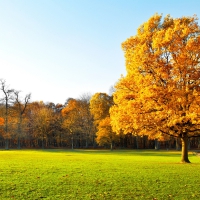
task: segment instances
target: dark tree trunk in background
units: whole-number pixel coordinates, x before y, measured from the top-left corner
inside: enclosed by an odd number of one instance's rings
[[[160,144],[158,140],[156,138],[155,141],[155,149],[158,150],[160,149]]]

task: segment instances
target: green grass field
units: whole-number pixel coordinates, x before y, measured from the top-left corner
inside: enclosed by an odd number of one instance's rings
[[[190,160],[193,164],[179,164],[181,152],[173,151],[147,151],[149,150],[111,151],[73,150],[75,151],[63,150],[10,150],[8,151],[0,150],[0,199],[32,200],[41,199],[63,200],[68,199],[72,200],[77,199],[84,200],[97,199],[117,200],[121,199],[125,200],[134,199],[164,199],[200,199],[200,157],[190,154]]]

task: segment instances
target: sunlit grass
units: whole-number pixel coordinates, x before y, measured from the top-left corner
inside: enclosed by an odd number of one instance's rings
[[[121,199],[125,200],[132,199],[200,199],[200,183],[199,179],[200,171],[200,157],[190,154],[190,160],[193,164],[180,164],[180,152],[160,151],[111,151],[98,151],[76,150],[72,151],[64,150],[39,150],[35,151],[31,150],[20,150],[18,151],[10,150],[8,151],[0,151],[0,199],[15,199],[20,200],[25,199],[50,199],[54,200],[75,199]]]

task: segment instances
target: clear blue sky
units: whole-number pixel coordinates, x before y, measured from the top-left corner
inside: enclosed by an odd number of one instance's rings
[[[0,78],[5,79],[8,85],[12,88],[23,91],[22,95],[32,92],[32,101],[39,101],[59,103],[64,103],[68,97],[77,98],[85,93],[108,92],[110,87],[115,84],[122,74],[126,74],[125,69],[123,53],[121,49],[121,43],[131,36],[135,35],[137,28],[151,16],[156,13],[165,15],[169,14],[173,17],[190,16],[196,14],[200,17],[200,0],[92,0],[0,0]]]

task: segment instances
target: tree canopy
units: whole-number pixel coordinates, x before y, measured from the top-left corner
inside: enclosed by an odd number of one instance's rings
[[[96,126],[97,130],[97,137],[96,139],[97,143],[101,145],[110,144],[110,147],[112,150],[113,146],[113,142],[118,140],[119,137],[112,131],[112,128],[110,122],[110,116],[109,111],[113,104],[113,98],[107,94],[105,93],[95,93],[92,97],[90,101],[90,111],[91,113],[94,117],[94,122]]]
[[[195,137],[200,135],[200,48],[200,28],[195,17],[189,17],[173,18],[168,14],[163,20],[162,15],[155,14],[146,22],[139,27],[136,35],[129,38],[121,44],[125,55],[127,76],[122,77],[116,85],[116,90],[113,96],[115,105],[111,109],[111,118],[114,131],[119,132],[122,130],[126,133],[135,132],[140,135],[147,135],[151,138],[170,137],[170,136],[182,138],[182,162],[190,162],[188,158],[188,151],[187,146],[188,138]]]

